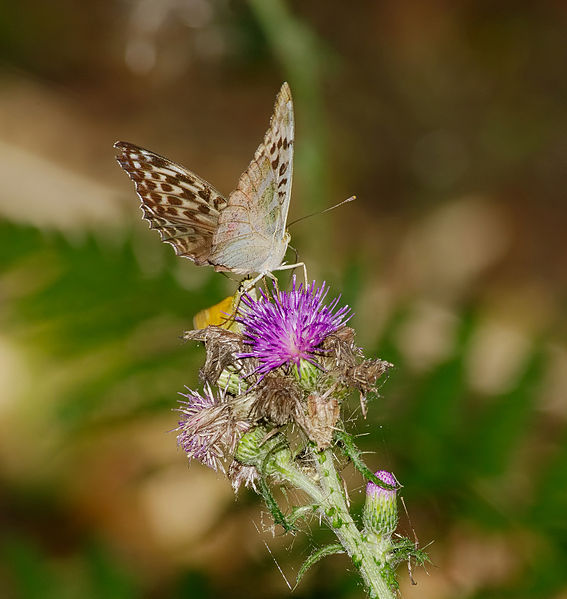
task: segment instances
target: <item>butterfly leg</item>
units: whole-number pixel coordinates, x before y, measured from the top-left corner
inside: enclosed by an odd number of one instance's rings
[[[275,270],[277,271],[288,270],[297,268],[302,267],[304,272],[305,286],[307,286],[308,282],[307,268],[306,267],[305,263],[301,262],[293,264],[280,266]]]
[[[276,292],[279,292],[279,282],[277,278],[270,272],[266,272],[266,276],[272,280]],[[267,286],[267,284],[265,284],[266,288],[266,292],[269,293]],[[264,281],[265,283],[265,279],[264,277]]]
[[[255,286],[258,282],[266,276],[266,273],[260,273],[258,276],[253,279],[249,279],[245,280],[241,283],[241,287],[242,293],[246,293],[255,287]]]
[[[267,285],[265,281],[266,277],[270,278],[274,283],[277,290],[278,286],[278,281],[276,277],[272,273],[268,271],[268,272],[261,273],[253,279],[249,279],[242,282],[240,288],[242,291],[242,293],[246,293],[252,289],[260,280],[263,280],[265,285],[266,293],[270,293]]]

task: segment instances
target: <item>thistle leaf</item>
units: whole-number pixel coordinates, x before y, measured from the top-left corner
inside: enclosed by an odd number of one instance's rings
[[[336,430],[335,435],[340,447],[347,458],[350,459],[354,466],[362,475],[367,481],[370,481],[384,489],[393,490],[399,490],[400,486],[389,485],[377,477],[366,465],[362,459],[361,452],[355,444],[352,435],[342,430]]]
[[[301,567],[297,576],[295,588],[296,588],[306,572],[310,567],[323,558],[330,555],[342,553],[346,553],[341,544],[329,544],[317,550],[308,557]]]
[[[290,523],[289,523],[278,505],[276,500],[272,494],[268,485],[264,479],[260,478],[258,482],[258,487],[266,505],[272,516],[275,524],[278,524],[284,528],[285,532],[295,532],[295,527]]]

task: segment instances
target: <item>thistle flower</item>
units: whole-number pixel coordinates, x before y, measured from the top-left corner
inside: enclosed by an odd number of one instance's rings
[[[281,366],[288,368],[295,365],[300,373],[303,360],[321,368],[315,357],[323,351],[320,346],[327,337],[342,327],[352,315],[348,306],[342,307],[335,312],[340,296],[332,300],[328,305],[323,304],[329,290],[324,283],[317,288],[314,281],[307,289],[301,284],[297,287],[294,275],[291,292],[278,291],[274,282],[274,289],[269,297],[262,290],[260,299],[256,300],[245,293],[241,300],[244,307],[236,318],[243,326],[244,342],[251,346],[250,351],[238,354],[238,358],[254,358],[259,361],[254,373],[262,376]]]
[[[234,419],[230,406],[225,400],[224,393],[216,398],[209,385],[205,385],[204,390],[202,394],[190,389],[187,394],[180,394],[188,400],[181,401],[179,410],[183,415],[176,430],[180,432],[177,438],[179,446],[187,453],[189,459],[195,459],[216,471],[225,471],[223,462],[227,454],[233,452],[237,442],[243,432],[247,431],[248,423]]]

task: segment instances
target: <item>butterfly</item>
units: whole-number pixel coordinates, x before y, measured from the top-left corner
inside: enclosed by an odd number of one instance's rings
[[[244,275],[258,274],[257,278],[247,281],[246,287],[251,288],[264,276],[274,278],[273,271],[303,267],[307,282],[306,266],[302,263],[288,265],[283,261],[290,239],[286,226],[292,186],[294,133],[293,104],[289,85],[284,82],[277,96],[269,127],[250,164],[240,178],[236,189],[226,198],[209,183],[192,172],[160,155],[127,142],[119,141],[113,145],[119,150],[117,161],[133,181],[141,203],[143,218],[149,221],[150,228],[158,230],[163,241],[172,245],[178,255],[190,259],[197,265],[212,265],[215,270]]]

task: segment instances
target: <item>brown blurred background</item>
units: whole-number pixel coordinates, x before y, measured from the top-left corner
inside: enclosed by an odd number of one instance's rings
[[[114,161],[112,144],[119,139],[142,145],[180,162],[229,194],[262,138],[281,82],[290,81],[297,119],[295,178],[290,220],[357,195],[357,202],[291,227],[292,241],[313,277],[327,281],[357,312],[353,323],[365,352],[397,364],[358,430],[370,467],[392,469],[403,483],[409,517],[402,514],[400,530],[429,546],[433,565],[414,573],[418,587],[401,568],[402,597],[438,598],[567,597],[567,406],[565,186],[567,175],[567,4],[556,2],[285,2],[281,0],[108,0],[100,2],[26,0],[2,4],[0,18],[0,424],[0,595],[11,598],[284,597],[291,595],[274,561],[292,582],[305,556],[329,537],[316,527],[292,538],[271,535],[265,507],[251,494],[241,492],[236,502],[228,482],[197,464],[190,465],[175,446],[176,392],[197,384],[202,348],[183,345],[178,338],[196,312],[234,291],[234,282],[177,258],[142,221],[133,187]],[[340,556],[318,563],[293,594],[297,597],[331,598],[364,596],[347,559]],[[361,480],[346,467],[355,507],[362,501]]]

